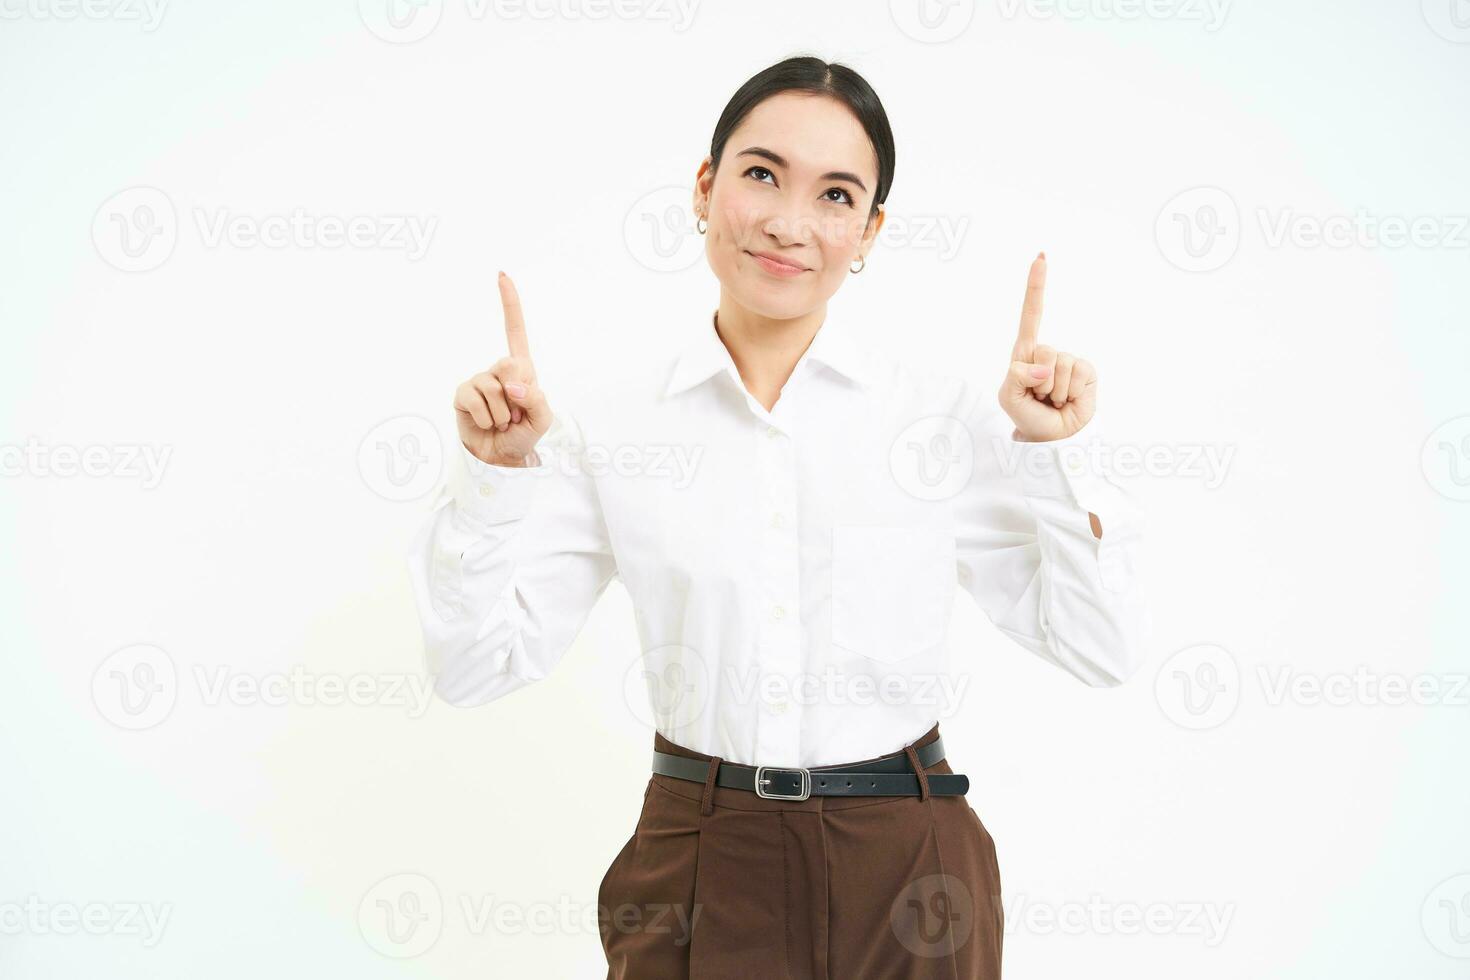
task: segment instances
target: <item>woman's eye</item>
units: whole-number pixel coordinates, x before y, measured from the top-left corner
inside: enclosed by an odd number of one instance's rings
[[[827,192],[828,194],[837,193],[842,195],[848,207],[852,207],[855,203],[851,195],[845,189],[838,187],[832,187]],[[834,199],[828,198],[828,200],[834,200],[834,204],[838,202]]]
[[[774,175],[766,168],[759,166],[754,166],[745,171],[745,176],[749,176],[758,173],[768,175],[774,180]],[[758,176],[756,180],[762,180]]]

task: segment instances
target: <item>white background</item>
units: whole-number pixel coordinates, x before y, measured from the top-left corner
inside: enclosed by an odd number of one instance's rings
[[[999,848],[1007,910],[1006,976],[1462,978],[1470,967],[1470,697],[1464,624],[1470,484],[1470,273],[1469,8],[1462,1],[1298,3],[1095,0],[932,4],[924,22],[914,2],[480,6],[471,0],[430,0],[396,30],[381,3],[171,2],[151,13],[118,0],[0,0],[1,493],[0,973],[7,977],[602,977],[599,937],[586,923],[600,877],[635,823],[653,735],[623,687],[638,650],[627,592],[611,589],[552,678],[474,711],[415,703],[397,685],[423,668],[403,556],[442,475],[454,385],[504,351],[494,271],[517,277],[543,382],[554,398],[670,352],[706,321],[718,292],[688,221],[689,189],[721,108],[746,77],[786,55],[810,52],[861,70],[882,96],[899,144],[888,235],[830,306],[872,346],[1001,381],[1030,256],[1046,248],[1051,271],[1043,338],[1095,361],[1114,439],[1163,453],[1163,469],[1127,478],[1150,512],[1147,570],[1156,626],[1149,664],[1123,689],[1091,690],[1007,642],[961,597],[949,641],[967,695],[940,724]],[[220,218],[268,230],[300,209],[304,225],[364,217],[385,236],[338,248],[301,233],[269,246],[211,235]],[[1343,223],[1418,223],[1418,242],[1371,237]],[[432,227],[418,255],[391,233],[391,215]],[[389,934],[384,904],[407,911],[419,899],[418,930]],[[366,684],[356,703],[321,703],[331,682]],[[547,760],[571,756],[582,783],[548,777]],[[67,473],[66,453],[92,448],[92,474]],[[1207,450],[1230,462],[1213,475],[1188,462]],[[1354,236],[1328,245],[1309,237],[1323,225]],[[166,454],[152,475],[128,454]]]

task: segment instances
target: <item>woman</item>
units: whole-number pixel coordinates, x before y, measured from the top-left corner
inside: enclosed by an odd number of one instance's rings
[[[1138,528],[1118,487],[1065,456],[1095,429],[1096,373],[1086,361],[1037,342],[1046,259],[1033,262],[1012,355],[986,384],[891,363],[856,344],[846,323],[827,321],[827,301],[847,276],[865,269],[895,172],[893,137],[877,95],[852,69],[805,56],[780,62],[746,81],[725,109],[697,175],[693,206],[720,289],[718,309],[673,361],[655,359],[649,379],[622,379],[575,414],[554,414],[536,378],[517,290],[500,274],[509,356],[460,385],[454,399],[465,464],[452,497],[418,536],[412,567],[436,689],[455,704],[483,703],[547,676],[575,637],[600,593],[618,577],[634,602],[656,730],[654,764],[635,831],[608,869],[598,894],[611,979],[999,977],[1002,927],[999,874],[992,840],[963,795],[969,782],[945,761],[934,691],[945,689],[948,615],[958,580],[1007,636],[1094,686],[1120,683],[1137,665],[1146,615],[1131,567]]]

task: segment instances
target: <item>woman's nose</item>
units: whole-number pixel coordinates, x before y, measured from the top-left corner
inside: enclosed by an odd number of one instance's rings
[[[794,203],[787,203],[786,205],[772,210],[762,222],[762,230],[768,235],[784,246],[809,243],[815,240],[820,230],[816,226],[816,217],[810,208]]]

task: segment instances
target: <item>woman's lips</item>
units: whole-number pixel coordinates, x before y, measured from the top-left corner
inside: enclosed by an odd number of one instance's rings
[[[773,259],[768,256],[747,251],[746,255],[751,255],[764,270],[779,277],[788,278],[799,275],[809,270],[804,268]]]

